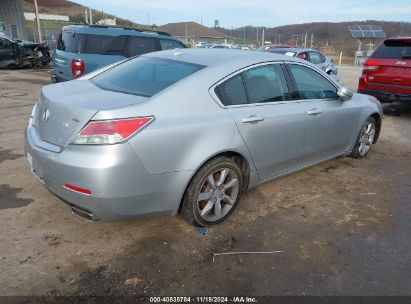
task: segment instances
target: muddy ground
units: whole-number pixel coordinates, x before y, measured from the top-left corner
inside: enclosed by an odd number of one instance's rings
[[[401,116],[385,115],[380,141],[366,159],[358,160],[347,158],[336,159],[287,177],[266,184],[245,194],[234,214],[226,222],[211,228],[203,236],[180,217],[156,218],[113,223],[91,222],[71,214],[69,208],[40,185],[29,172],[24,156],[23,133],[32,107],[42,85],[49,83],[48,71],[19,70],[11,71],[0,70],[0,295],[142,295],[210,295],[214,294],[279,295],[411,295],[411,106],[395,105],[393,111]],[[354,89],[360,70],[345,67],[340,69],[341,81]],[[216,256],[214,264],[209,250],[217,253],[235,251],[285,251],[281,253],[256,255]]]

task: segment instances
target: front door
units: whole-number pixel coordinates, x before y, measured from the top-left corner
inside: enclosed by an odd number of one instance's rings
[[[14,55],[14,51],[12,43],[8,40],[4,38],[0,38],[0,63],[3,61],[7,61],[13,59]]]
[[[294,81],[296,92],[301,103],[305,104],[306,114],[308,121],[307,127],[306,148],[306,153],[302,161],[302,165],[308,165],[329,158],[347,151],[351,139],[353,135],[353,128],[356,124],[360,113],[356,107],[352,105],[352,101],[344,101],[340,100],[337,94],[338,88],[322,75],[310,67],[298,64],[293,64],[289,63],[287,66]]]

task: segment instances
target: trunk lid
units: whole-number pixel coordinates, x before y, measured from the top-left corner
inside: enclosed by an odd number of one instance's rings
[[[371,83],[386,85],[403,86],[411,86],[411,59],[379,59],[380,62],[378,70],[372,73],[369,73],[371,77],[368,77],[368,81]]]
[[[108,91],[100,89],[87,80],[78,80],[46,86],[43,88],[41,94],[36,110],[34,123],[38,134],[43,141],[65,148],[98,111],[114,109],[130,105],[134,105],[145,101],[149,98],[144,97]]]

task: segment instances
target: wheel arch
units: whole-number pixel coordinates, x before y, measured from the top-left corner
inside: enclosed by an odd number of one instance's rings
[[[374,118],[376,122],[377,126],[376,124],[377,131],[376,129],[376,135],[375,135],[373,143],[375,144],[378,140],[379,137],[382,124],[382,118],[379,113],[376,112],[372,114],[371,113],[370,117]]]
[[[207,163],[213,159],[220,157],[227,157],[231,159],[238,164],[241,170],[243,178],[243,187],[242,191],[246,190],[248,187],[250,179],[250,161],[243,154],[233,150],[228,150],[224,151],[221,151],[210,156],[206,159],[195,169],[185,185],[184,190],[180,198],[178,210],[178,213],[180,213],[184,196],[189,185],[197,172]]]

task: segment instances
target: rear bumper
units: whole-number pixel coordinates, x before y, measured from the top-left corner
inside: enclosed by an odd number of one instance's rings
[[[398,93],[394,92],[383,91],[371,90],[359,90],[358,93],[370,95],[375,97],[381,101],[382,102],[410,102],[411,104],[411,94]]]
[[[51,79],[52,83],[57,83],[67,81],[69,81],[69,79],[65,79],[56,75],[54,72],[54,70],[51,74]]]
[[[63,151],[58,153],[45,149],[46,145],[39,146],[39,142],[41,142],[34,127],[30,126],[26,129],[25,143],[29,166],[36,178],[51,192],[75,208],[76,213],[88,214],[90,219],[111,220],[118,220],[153,215],[167,214],[172,215],[177,213],[181,198],[192,172],[186,171],[153,175],[147,171],[131,147],[128,143],[115,145],[97,146],[68,145]],[[92,191],[90,195],[82,194],[63,187],[66,183]]]

